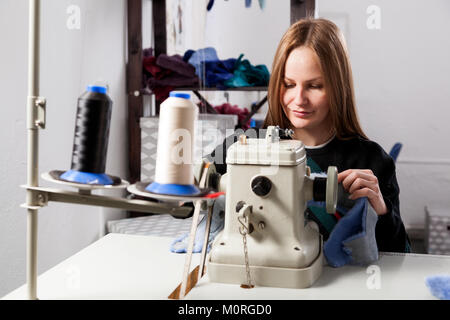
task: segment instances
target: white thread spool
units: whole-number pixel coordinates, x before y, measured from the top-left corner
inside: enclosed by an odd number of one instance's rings
[[[193,162],[193,155],[195,139],[194,134],[195,124],[198,114],[197,108],[190,100],[190,95],[185,93],[171,92],[169,97],[161,104],[158,134],[157,154],[155,174],[155,182],[162,184],[194,185]]]

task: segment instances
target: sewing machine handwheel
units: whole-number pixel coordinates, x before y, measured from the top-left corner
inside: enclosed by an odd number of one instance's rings
[[[327,172],[326,195],[326,211],[329,213],[333,213],[333,215],[336,211],[337,202],[338,194],[338,186],[337,167],[333,166],[329,166]]]

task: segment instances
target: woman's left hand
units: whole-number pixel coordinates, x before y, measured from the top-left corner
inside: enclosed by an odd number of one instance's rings
[[[387,213],[387,208],[380,190],[377,177],[373,173],[371,170],[352,169],[348,169],[338,174],[338,183],[342,183],[344,188],[350,195],[350,199],[354,200],[363,197],[367,197],[370,203],[375,211],[378,215],[382,215]]]

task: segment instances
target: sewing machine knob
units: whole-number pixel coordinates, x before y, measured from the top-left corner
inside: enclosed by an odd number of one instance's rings
[[[251,183],[252,191],[257,195],[261,197],[266,196],[270,191],[272,186],[272,182],[267,177],[261,176],[257,176],[257,177],[253,179]]]

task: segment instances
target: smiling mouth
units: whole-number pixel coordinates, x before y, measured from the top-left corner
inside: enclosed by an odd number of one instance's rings
[[[312,113],[313,112],[297,111],[292,111],[295,116],[301,118],[305,118],[311,115]]]

